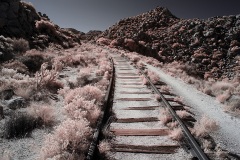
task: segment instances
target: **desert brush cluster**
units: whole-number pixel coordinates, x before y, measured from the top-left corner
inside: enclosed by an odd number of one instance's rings
[[[84,159],[93,134],[93,130],[96,126],[97,121],[102,112],[102,106],[105,93],[109,84],[109,80],[111,76],[112,68],[109,60],[107,56],[107,52],[90,44],[83,44],[75,48],[64,50],[51,47],[43,51],[31,50],[24,52],[18,54],[19,59],[26,59],[27,62],[15,60],[5,62],[1,67],[0,89],[1,97],[1,107],[3,110],[1,125],[1,132],[4,143],[1,143],[1,157],[8,150],[6,144],[8,143],[7,139],[11,139],[14,141],[18,141],[19,138],[26,138],[38,130],[43,130],[44,134],[38,134],[42,147],[37,149],[41,151],[37,156],[41,159]],[[14,157],[14,153],[8,152],[10,157]],[[32,154],[37,153],[34,150]],[[22,145],[20,142],[16,142]]]

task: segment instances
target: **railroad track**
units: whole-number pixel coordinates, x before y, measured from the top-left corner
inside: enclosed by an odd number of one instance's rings
[[[127,59],[117,54],[112,54],[114,65],[115,76],[114,81],[114,93],[112,99],[112,104],[110,109],[115,118],[110,123],[105,120],[107,114],[107,117],[114,117],[106,113],[101,125],[99,123],[94,136],[94,141],[90,148],[87,159],[97,159],[99,158],[96,151],[96,146],[100,137],[102,141],[105,137],[101,134],[99,138],[100,131],[104,125],[110,133],[112,133],[114,138],[111,139],[112,148],[111,151],[114,159],[128,160],[132,160],[136,159],[140,160],[151,159],[194,159],[205,160],[209,159],[199,146],[197,142],[191,134],[185,122],[188,122],[194,120],[191,116],[181,120],[177,115],[175,111],[184,109],[182,104],[174,99],[176,96],[168,92],[159,90],[164,83],[159,83],[158,85],[154,85],[147,76],[145,78],[148,80],[149,86],[143,85],[141,76],[139,74],[145,75],[144,73],[135,68]],[[172,116],[172,119],[178,123],[178,125],[182,130],[184,137],[182,141],[180,142],[173,140],[169,137],[170,129],[162,124],[159,119],[160,116],[159,109],[163,107],[168,109]],[[109,106],[109,101],[105,98],[106,106]],[[156,99],[156,93],[159,97],[159,100]],[[108,93],[110,94],[111,88],[110,86]]]

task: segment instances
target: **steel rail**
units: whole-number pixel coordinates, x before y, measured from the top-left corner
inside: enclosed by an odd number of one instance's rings
[[[189,130],[176,113],[173,109],[169,103],[162,94],[151,81],[140,69],[141,74],[143,74],[148,81],[155,93],[159,95],[166,108],[169,110],[173,117],[178,123],[182,129],[185,136],[185,137],[189,143],[189,144],[193,150],[194,153],[193,154],[200,160],[210,160],[201,148]]]
[[[208,156],[206,155],[199,145],[196,140],[187,127],[179,117],[173,109],[172,107],[163,95],[151,81],[147,75],[140,69],[135,65],[133,66],[138,69],[143,76],[147,79],[151,87],[154,91],[155,93],[159,95],[162,100],[162,101],[167,109],[169,110],[173,118],[177,121],[181,128],[183,132],[185,138],[188,143],[191,147],[192,150],[191,151],[192,155],[199,159],[200,160],[209,160]],[[124,56],[128,61],[132,61],[129,58],[124,55]]]
[[[109,84],[104,100],[103,108],[103,112],[100,117],[98,121],[97,126],[95,129],[92,142],[91,142],[86,159],[87,160],[93,160],[95,152],[96,152],[96,147],[99,140],[99,136],[102,128],[103,126],[103,121],[106,115],[106,113],[107,111],[110,98],[110,94],[113,88],[113,82],[115,71],[113,60],[111,57],[110,59],[112,67],[112,73]]]

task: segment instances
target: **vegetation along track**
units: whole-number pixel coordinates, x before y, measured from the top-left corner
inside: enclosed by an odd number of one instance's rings
[[[104,146],[100,149],[100,153],[95,152],[95,148],[99,139],[99,131],[96,131],[95,137],[95,141],[90,148],[88,156],[88,159],[94,159],[100,155],[104,157],[103,160],[110,156],[113,159],[131,160],[136,159],[185,159],[198,159],[202,160],[209,159],[207,155],[202,150],[188,129],[186,125],[190,125],[194,118],[190,116],[179,118],[175,111],[184,109],[183,105],[175,97],[177,96],[167,91],[160,91],[161,86],[165,85],[162,81],[154,85],[148,77],[143,72],[131,65],[131,62],[117,54],[111,54],[114,62],[114,71],[115,76],[114,80],[114,93],[112,101],[111,113],[106,114],[111,122],[102,120],[106,127],[101,124],[98,129],[103,128],[103,133],[100,137],[100,141],[104,141],[109,143],[111,147],[110,152],[108,155],[101,153],[110,148]],[[179,130],[175,131],[166,126],[161,123],[161,116],[159,110],[162,108],[166,108],[171,114],[175,125],[179,126],[180,131],[184,138],[180,138]],[[148,86],[143,84],[143,78],[147,79]],[[181,139],[181,141],[172,140],[175,139]],[[108,102],[107,98],[104,102]],[[109,102],[105,104],[109,106]],[[170,137],[172,133],[173,139]],[[110,87],[109,88],[109,95],[110,93]]]

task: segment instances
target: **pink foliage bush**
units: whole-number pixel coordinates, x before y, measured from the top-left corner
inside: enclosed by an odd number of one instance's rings
[[[152,82],[152,83],[157,84],[160,80],[159,76],[154,72],[150,71],[148,71],[148,75],[150,79]]]
[[[89,79],[91,76],[91,68],[82,68],[78,74],[77,80],[80,85],[82,86],[86,84],[89,80]]]
[[[67,119],[67,120],[63,122],[58,126],[56,128],[52,134],[48,134],[45,138],[42,149],[41,150],[43,158],[43,159],[52,158],[56,156],[62,157],[64,152],[66,152],[69,154],[73,155],[73,157],[78,157],[80,160],[80,156],[83,156],[83,153],[85,153],[89,145],[88,140],[91,136],[91,132],[92,132],[91,128],[89,127],[89,123],[84,119],[75,120]]]
[[[38,89],[46,87],[55,87],[62,88],[63,86],[63,84],[59,81],[57,80],[58,76],[59,72],[58,74],[57,68],[53,68],[52,70],[48,70],[47,68],[47,64],[45,63],[44,62],[41,66],[41,67],[40,71],[35,74],[36,84],[36,88]]]
[[[55,122],[56,118],[55,120],[55,115],[54,108],[50,106],[42,105],[32,105],[30,109],[28,110],[29,114],[36,118],[41,118],[41,119],[43,122],[45,126],[47,126],[51,125]]]
[[[240,98],[232,100],[227,104],[229,105],[226,105],[224,109],[225,109],[225,111],[233,113],[237,115],[240,115]]]
[[[171,122],[167,124],[167,127],[172,128],[172,129],[177,127],[178,126],[178,122],[174,121],[175,122]]]
[[[106,90],[109,85],[109,80],[107,78],[103,77],[99,82],[95,83],[95,85],[93,86],[95,86],[101,90],[102,91],[106,91]]]
[[[105,154],[110,151],[112,147],[111,146],[110,142],[106,141],[108,140],[104,140],[100,142],[98,146],[98,147],[100,154]]]
[[[79,98],[80,97],[73,99],[70,103],[64,106],[64,109],[69,118],[78,120],[84,118],[85,118],[92,124],[94,124],[97,120],[101,112],[99,108],[95,105],[93,101],[87,101],[83,98],[81,97]]]
[[[170,92],[170,87],[165,85],[164,85],[162,86],[161,87],[161,91],[168,92]]]
[[[183,133],[181,129],[182,128],[174,128],[174,129],[170,131],[169,137],[174,140],[180,141],[183,137]]]
[[[203,137],[210,133],[210,132],[214,132],[215,131],[219,129],[217,128],[219,128],[217,123],[212,119],[211,119],[208,117],[204,115],[200,120],[196,122],[193,129],[193,133],[198,137]]]
[[[217,82],[213,84],[211,88],[212,91],[215,96],[221,94],[226,91],[227,91],[227,90],[231,92],[232,90],[233,92],[234,88],[233,84],[226,82]]]
[[[223,94],[217,95],[216,100],[220,102],[220,103],[224,103],[225,101],[231,97],[231,93],[228,91],[224,92]]]
[[[102,61],[100,61],[99,66],[99,68],[96,73],[97,75],[102,76],[106,73],[104,72],[108,72],[111,73],[111,69],[112,69],[109,62],[106,60]]]
[[[101,90],[94,86],[88,85],[86,86],[85,86],[81,88],[77,88],[69,91],[70,92],[66,95],[65,96],[65,101],[67,104],[71,102],[76,98],[80,98],[81,97],[85,99],[86,100],[92,101],[93,100],[96,102],[94,103],[99,103],[101,102],[103,98],[103,94]]]
[[[85,86],[80,90],[79,95],[87,100],[91,101],[94,100],[96,104],[102,103],[101,102],[103,99],[103,92],[99,89],[96,87],[94,86],[88,85],[86,86]]]
[[[160,111],[160,113],[159,120],[165,125],[170,122],[172,121],[172,116],[171,116],[169,111],[167,111],[169,110],[165,108],[161,108]]]
[[[181,118],[186,118],[192,115],[188,112],[184,110],[179,110],[175,112],[177,113],[176,114]]]

